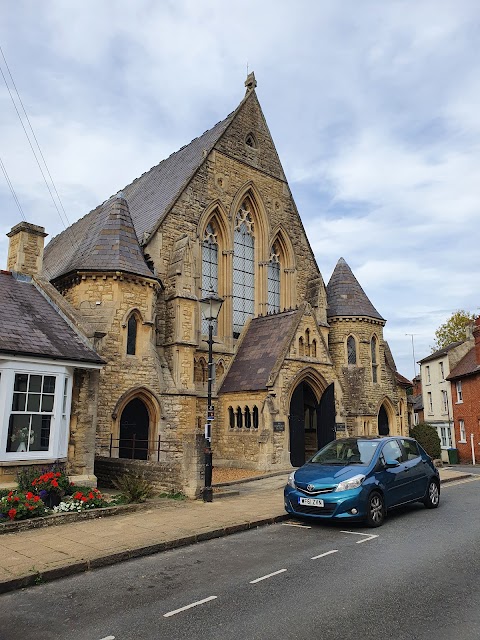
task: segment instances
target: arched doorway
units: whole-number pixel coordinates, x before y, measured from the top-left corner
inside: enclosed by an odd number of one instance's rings
[[[378,431],[379,435],[385,436],[389,435],[389,424],[388,415],[386,409],[382,403],[378,416]]]
[[[138,398],[133,398],[125,407],[121,415],[120,424],[119,457],[124,458],[148,460],[149,430],[149,415],[146,405]]]
[[[335,418],[334,387],[333,383],[325,390],[319,403],[312,388],[307,382],[303,381],[298,384],[293,393],[290,404],[289,425],[290,429],[290,461],[293,466],[300,466],[320,448],[335,438]]]

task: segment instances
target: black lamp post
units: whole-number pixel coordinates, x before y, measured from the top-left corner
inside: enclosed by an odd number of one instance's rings
[[[203,494],[203,502],[212,502],[213,495],[212,486],[212,459],[211,436],[211,426],[214,419],[214,408],[212,404],[213,361],[213,324],[217,320],[223,301],[212,289],[205,297],[200,300],[202,314],[209,324],[208,349],[208,381],[207,404],[207,418],[205,428],[205,484]]]

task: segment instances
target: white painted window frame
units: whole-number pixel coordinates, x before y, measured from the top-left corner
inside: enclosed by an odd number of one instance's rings
[[[0,462],[24,462],[40,460],[45,461],[53,461],[67,457],[69,436],[73,373],[73,367],[61,363],[8,360],[0,360]],[[50,428],[49,449],[45,451],[6,452],[7,444],[9,421],[12,409],[15,374],[29,374],[55,376],[55,386],[54,403]]]

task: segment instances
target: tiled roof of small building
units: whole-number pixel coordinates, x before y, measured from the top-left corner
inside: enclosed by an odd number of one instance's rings
[[[277,314],[254,318],[250,323],[233,362],[220,389],[220,393],[262,390],[267,388],[267,382],[271,373],[284,350],[286,340],[291,340],[291,328],[293,323],[298,322],[298,316],[297,311],[290,311]]]
[[[457,341],[452,343],[451,343],[444,347],[434,352],[428,356],[419,361],[419,363],[424,363],[438,358],[447,355],[450,350],[462,344],[462,341]]]
[[[228,127],[238,109],[202,135],[180,149],[125,187],[121,192],[128,205],[131,218],[137,238],[140,242],[153,231],[166,214],[213,147]],[[50,241],[45,249],[44,262],[47,278],[53,279],[70,271],[71,261],[74,257],[76,265],[85,252],[89,253],[89,245],[103,227],[108,216],[107,201],[89,213]]]
[[[398,384],[405,387],[410,387],[412,386],[412,382],[397,372],[395,372],[395,378]]]
[[[68,242],[69,234],[64,238],[64,242],[52,242],[45,266],[49,279],[77,270],[114,271],[121,271],[148,277],[155,277],[147,265],[135,233],[127,202],[121,195],[117,195],[102,205],[85,230],[79,243]]]
[[[447,380],[452,380],[463,377],[480,373],[480,363],[477,362],[476,357],[476,351],[474,346],[459,362],[457,365],[450,373],[447,377]]]
[[[328,304],[327,317],[329,318],[337,316],[357,316],[373,318],[384,321],[384,319],[373,306],[348,265],[344,259],[340,258],[333,272],[327,287],[327,300]]]
[[[19,281],[9,272],[0,272],[0,294],[2,317],[0,324],[0,353],[6,354],[57,359],[61,360],[100,364],[104,363],[97,353],[85,343],[41,292],[37,289],[31,281]]]

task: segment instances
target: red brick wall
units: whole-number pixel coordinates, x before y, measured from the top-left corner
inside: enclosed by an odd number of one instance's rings
[[[463,403],[458,403],[456,387],[456,381],[452,382],[452,395],[453,411],[455,430],[455,435],[459,456],[460,462],[467,463],[472,463],[471,436],[472,432],[474,436],[474,446],[476,463],[480,465],[480,374],[475,374],[461,379],[462,385],[462,389]],[[459,442],[460,436],[459,420],[464,420],[466,435],[466,443]]]

